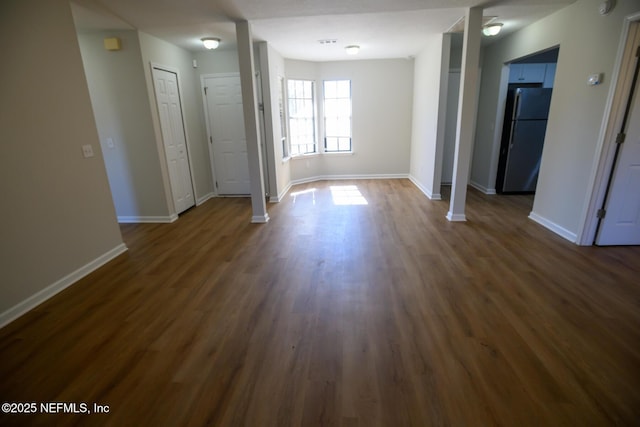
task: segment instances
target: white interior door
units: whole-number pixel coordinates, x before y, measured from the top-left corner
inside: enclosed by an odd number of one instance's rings
[[[638,75],[640,67],[638,63],[640,59],[636,56],[635,60],[629,65],[633,67],[633,75],[636,80],[635,91],[631,92],[625,110],[627,112],[620,131],[626,135],[624,141],[619,148],[618,158],[616,162],[605,207],[605,216],[601,221],[596,241],[596,245],[640,245],[640,91],[638,87],[640,83]],[[640,46],[640,31],[636,28],[636,33],[633,39],[633,52],[639,52]]]
[[[190,168],[187,151],[183,117],[177,81],[177,74],[157,68],[153,68],[154,83],[159,114],[162,135],[167,162],[172,194],[176,213],[181,213],[195,204]]]
[[[250,195],[250,183],[241,90],[239,74],[225,75],[206,77],[204,81],[207,108],[215,179],[218,195]]]

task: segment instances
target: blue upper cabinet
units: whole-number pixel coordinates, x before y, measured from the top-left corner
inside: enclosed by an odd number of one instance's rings
[[[543,83],[545,78],[546,64],[542,63],[537,63],[533,64],[510,64],[510,70],[509,83]]]

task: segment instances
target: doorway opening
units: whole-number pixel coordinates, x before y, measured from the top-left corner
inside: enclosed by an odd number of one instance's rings
[[[640,194],[638,190],[640,183],[640,56],[640,22],[636,21],[630,25],[621,65],[619,85],[616,96],[616,104],[609,127],[610,155],[610,169],[603,179],[604,192],[600,206],[596,214],[597,220],[594,244],[599,246],[612,245],[640,245]]]
[[[202,82],[209,138],[210,158],[212,167],[216,196],[250,196],[250,181],[246,137],[245,132],[240,77],[239,72],[202,75]]]
[[[517,194],[531,195],[535,193],[540,166],[555,76],[559,48],[555,47],[549,50],[531,55],[514,61],[509,64],[509,75],[495,187],[498,194],[508,195]],[[530,204],[534,204],[532,195]]]

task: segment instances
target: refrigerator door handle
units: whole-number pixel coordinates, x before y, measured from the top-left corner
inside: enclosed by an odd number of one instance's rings
[[[514,121],[517,119],[520,108],[520,100],[521,94],[520,89],[517,89],[516,91],[514,103],[514,107],[512,113],[512,121]]]
[[[509,138],[509,149],[511,149],[512,148],[514,143],[513,140],[516,122],[514,119],[513,121],[511,121],[510,131]]]

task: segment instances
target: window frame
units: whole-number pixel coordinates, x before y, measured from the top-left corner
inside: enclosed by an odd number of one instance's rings
[[[288,120],[287,103],[288,101],[286,89],[287,84],[285,77],[279,76],[279,86],[278,103],[281,135],[282,153],[282,160],[286,160],[290,158],[290,151],[288,134],[289,132]]]
[[[353,153],[353,87],[351,79],[333,79],[329,80],[324,80],[322,85],[323,93],[323,153],[332,154],[348,154]],[[346,100],[347,98],[349,102],[348,111],[348,117],[343,117],[337,116],[336,121],[339,123],[341,119],[348,119],[349,135],[327,135],[327,123],[328,119],[327,112],[327,100],[334,101]],[[333,83],[348,82],[349,90],[349,94],[348,98],[343,96],[337,96],[330,98],[327,97],[327,83]],[[336,138],[337,149],[328,149],[328,138]],[[341,139],[348,139],[349,149],[340,149]],[[334,128],[339,125],[333,124]]]
[[[316,84],[316,80],[288,78],[286,86],[286,106],[288,154],[291,158],[303,156],[319,155],[317,120],[317,107]],[[292,120],[300,120],[311,119],[312,123],[312,142],[302,143],[293,142],[298,139],[299,135],[294,135],[291,129]],[[311,101],[312,113],[311,117],[291,117],[291,100]],[[300,82],[311,85],[311,98],[292,97],[290,83]],[[314,151],[303,151],[299,149],[304,146],[312,146]]]

